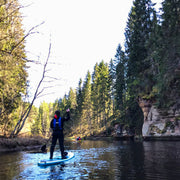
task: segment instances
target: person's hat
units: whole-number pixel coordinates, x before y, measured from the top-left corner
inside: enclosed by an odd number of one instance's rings
[[[60,111],[58,109],[56,112],[55,110],[55,116],[56,114],[58,119],[60,116]]]

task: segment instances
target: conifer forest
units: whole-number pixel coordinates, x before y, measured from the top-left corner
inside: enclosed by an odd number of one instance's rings
[[[0,136],[15,136],[25,134],[30,136],[39,135],[45,137],[49,137],[50,133],[50,122],[53,117],[56,110],[60,110],[62,115],[66,113],[66,109],[70,109],[71,118],[65,125],[65,132],[67,136],[79,135],[83,137],[102,134],[110,136],[116,123],[122,124],[128,130],[140,136],[144,119],[142,111],[138,103],[139,98],[152,101],[158,108],[167,108],[180,101],[180,0],[164,0],[162,6],[161,12],[157,12],[151,0],[134,0],[133,5],[129,13],[125,30],[124,29],[125,40],[125,44],[117,44],[115,51],[114,58],[110,59],[108,63],[103,61],[94,65],[94,69],[92,73],[87,69],[86,79],[80,79],[76,89],[70,88],[68,93],[61,98],[57,97],[56,101],[50,103],[42,102],[39,107],[34,106],[33,102],[29,102],[25,100],[29,93],[28,88],[29,84],[27,71],[30,67],[26,64],[30,61],[26,56],[25,45],[26,35],[23,29],[20,11],[21,6],[17,0],[0,0]]]

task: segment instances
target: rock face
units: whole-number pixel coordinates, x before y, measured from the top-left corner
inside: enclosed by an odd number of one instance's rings
[[[167,136],[180,136],[180,109],[178,106],[174,106],[168,109],[159,109],[150,102],[150,100],[140,99],[139,100],[139,105],[141,108],[143,112],[144,116],[144,122],[142,130],[142,135],[145,137],[155,137],[162,136],[160,137]]]

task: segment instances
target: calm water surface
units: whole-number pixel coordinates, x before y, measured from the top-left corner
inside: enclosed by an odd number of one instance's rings
[[[134,180],[180,180],[180,142],[147,142],[115,141],[84,141],[80,143],[66,142],[65,147],[67,150],[75,153],[75,158],[71,159],[71,160],[59,165],[45,167],[43,168],[36,165],[38,161],[45,158],[49,158],[49,153],[45,154],[30,152],[6,153],[0,154],[0,180],[21,180],[55,179],[81,180],[85,179],[116,180],[127,180],[125,179]],[[57,149],[54,154],[59,156],[59,150]]]

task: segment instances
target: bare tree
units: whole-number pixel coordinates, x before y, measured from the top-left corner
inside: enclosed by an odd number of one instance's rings
[[[32,100],[30,104],[22,115],[20,119],[17,123],[15,127],[10,136],[12,139],[12,137],[16,137],[22,129],[29,114],[34,103],[34,102],[37,98],[38,97],[42,94],[45,88],[44,87],[41,91],[40,88],[40,87],[44,80],[46,76],[45,76],[47,72],[47,67],[50,55],[51,49],[51,44],[50,42],[48,55],[43,68],[42,76],[38,84]]]

